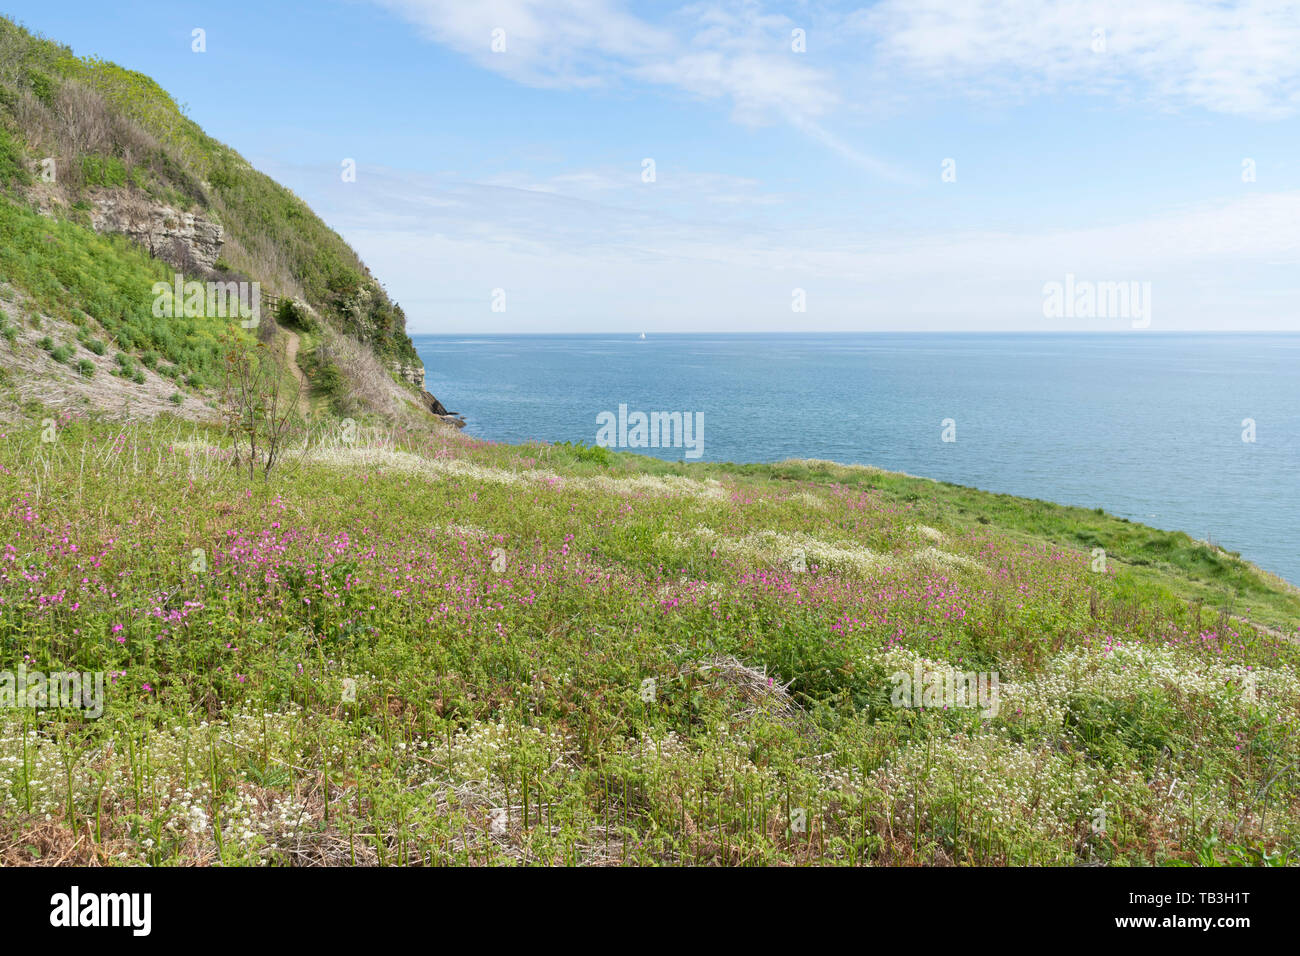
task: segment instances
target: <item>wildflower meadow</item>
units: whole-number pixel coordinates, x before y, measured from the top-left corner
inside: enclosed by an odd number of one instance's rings
[[[21,695],[0,709],[0,858],[6,862],[258,866],[371,865],[1139,864],[1292,862],[1300,835],[1296,594],[1247,565],[1180,546],[1152,548],[1162,534],[1101,515],[880,472],[804,461],[757,467],[675,463],[564,446],[487,444],[445,428],[317,427],[268,476],[237,468],[223,432],[176,419],[131,426],[67,418],[0,434],[0,668],[104,675],[102,713]],[[1088,540],[1113,541],[1114,554],[1099,566]],[[950,691],[974,674],[979,703]]]

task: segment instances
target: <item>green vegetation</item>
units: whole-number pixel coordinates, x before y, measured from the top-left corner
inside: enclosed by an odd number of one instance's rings
[[[97,355],[102,356],[106,353],[106,345],[98,339],[88,336],[83,329],[79,331],[78,340],[83,347]]]
[[[89,234],[91,199],[106,189],[191,211],[222,224],[225,239],[219,271],[225,278],[256,278],[267,291],[300,296],[331,326],[364,342],[385,363],[420,364],[405,328],[405,318],[350,248],[295,195],[256,170],[230,148],[208,137],[151,78],[93,57],[79,58],[64,46],[35,36],[0,16],[0,194],[0,260],[0,274],[33,299],[36,307],[79,322],[87,315],[102,325],[117,347],[134,352],[154,350],[183,371],[185,384],[196,388],[213,387],[216,365],[210,330],[177,321],[150,322],[152,280],[170,277],[172,269]],[[63,220],[55,224],[26,210],[23,188],[29,185],[30,142],[42,142],[42,154],[57,156],[58,178],[51,186],[64,197]],[[312,332],[307,312],[286,301],[278,318],[289,328]],[[317,386],[327,394],[348,392],[331,379]],[[106,251],[103,276],[88,264]]]
[[[0,433],[0,669],[103,675],[102,702],[0,699],[0,864],[28,862],[46,845],[63,861],[120,865],[487,864],[1287,864],[1300,855],[1300,594],[1213,545],[1105,515],[879,471],[812,461],[743,465],[660,462],[577,443],[515,447],[477,443],[449,428],[325,422],[303,437],[296,375],[276,359],[287,340],[320,403],[340,415],[358,412],[358,381],[390,387],[388,360],[414,360],[403,316],[344,243],[294,196],[202,132],[150,78],[40,40],[0,17],[0,263],[9,349],[25,321],[49,355],[90,379],[97,365],[75,349],[112,358],[111,375],[142,385],[149,369],[181,388],[221,388],[224,428],[165,419],[129,426],[24,404],[26,419]],[[228,320],[154,316],[152,288],[174,271],[133,244],[89,229],[92,200],[104,189],[149,198],[220,220],[228,235],[219,270],[304,299],[323,322],[285,299],[273,318],[293,335],[255,337]],[[29,142],[58,143],[60,182],[32,189]],[[53,218],[28,205],[40,192],[62,194]],[[340,339],[339,330],[365,340],[382,361]]]
[[[68,221],[53,221],[17,204],[0,198],[0,274],[27,294],[35,308],[48,315],[82,325],[88,312],[119,349],[153,351],[183,369],[193,385],[212,385],[220,381],[220,337],[228,332],[246,335],[236,324],[222,319],[153,316],[153,283],[171,281],[170,269],[121,236],[102,236]],[[129,355],[119,351],[119,364],[132,362]]]
[[[275,316],[277,323],[283,327],[302,332],[309,333],[316,331],[310,316],[306,310],[292,300],[286,299],[280,302]]]
[[[301,355],[300,364],[311,382],[314,394],[324,399],[329,410],[336,415],[347,415],[353,410],[348,407],[349,393],[346,379],[341,369],[327,354],[326,350],[318,346]]]
[[[23,165],[22,154],[12,137],[0,125],[0,190],[17,184],[26,184],[30,179]]]
[[[118,158],[111,156],[83,156],[81,161],[83,181],[87,186],[119,187],[126,184],[128,177],[128,172],[124,163]]]
[[[555,453],[566,456],[574,462],[588,462],[603,466],[607,466],[613,462],[613,454],[609,449],[598,446],[592,446],[582,442],[566,442],[552,444]]]
[[[42,443],[39,418],[0,437],[0,554],[0,661],[108,674],[102,718],[74,710],[0,710],[0,844],[18,862],[34,828],[62,836],[74,859],[119,863],[558,864],[1281,864],[1300,853],[1300,658],[1292,593],[1246,566],[1224,565],[1221,577],[1161,544],[1164,534],[1101,515],[871,471],[802,461],[769,466],[683,465],[568,446],[483,446],[455,432],[324,428],[265,476],[232,467],[234,444],[219,431],[163,421],[126,429],[70,420]],[[999,675],[997,706],[899,696],[899,676],[921,672],[928,688],[967,672]],[[1278,625],[1271,631],[1179,594],[1213,583],[1225,593],[1245,576]],[[1093,570],[1090,542],[1055,544],[1083,533],[1143,564]]]
[[[1300,617],[1300,590],[1266,573],[1236,555],[1180,532],[1167,532],[1111,515],[1100,509],[1087,509],[993,493],[907,475],[820,461],[790,461],[771,466],[729,465],[707,466],[715,475],[769,473],[782,480],[837,484],[879,493],[903,506],[916,509],[922,518],[937,520],[940,513],[971,531],[983,524],[1088,552],[1101,547],[1109,563],[1117,567],[1119,587],[1134,602],[1159,606],[1190,600],[1245,613],[1257,621],[1285,626]],[[657,466],[671,474],[674,465]]]

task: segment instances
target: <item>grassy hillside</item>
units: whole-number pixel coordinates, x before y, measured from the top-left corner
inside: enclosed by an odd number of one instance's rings
[[[103,349],[110,340],[119,354],[135,357],[191,388],[216,384],[223,336],[249,337],[237,323],[217,323],[204,318],[155,317],[147,301],[142,308],[140,289],[149,290],[157,280],[171,284],[171,269],[121,236],[102,236],[68,221],[53,221],[17,204],[0,201],[0,273],[16,301],[13,290],[22,290],[25,319],[36,323],[42,315],[72,324],[76,340],[68,340],[69,361],[83,350]],[[4,328],[12,334],[14,323],[6,318]]]
[[[238,328],[188,323],[168,328],[151,316],[152,282],[175,271],[92,234],[94,204],[106,198],[193,214],[222,226],[225,242],[212,275],[192,275],[196,279],[257,280],[266,292],[301,299],[324,323],[302,327],[317,334],[302,352],[296,373],[306,373],[323,407],[344,403],[346,412],[391,411],[389,384],[419,392],[395,374],[395,368],[417,369],[421,366],[405,329],[405,317],[345,242],[291,192],[255,170],[233,150],[205,135],[164,90],[146,76],[97,59],[75,57],[67,48],[32,35],[0,17],[0,280],[21,297],[23,310],[64,319],[82,328],[99,323],[86,334],[111,337],[122,352],[138,361],[153,352],[178,368],[183,386],[201,390],[213,376],[213,340]],[[339,363],[334,355],[353,353],[346,340],[358,343],[373,357],[367,368]],[[275,316],[264,316],[261,337],[268,342],[277,336]],[[357,394],[375,397],[378,407],[364,407],[354,399]]]
[[[867,468],[804,460],[767,465],[680,464],[574,445],[497,446],[400,412],[418,400],[392,368],[417,363],[399,311],[346,245],[291,194],[206,135],[150,79],[39,39],[0,18],[0,483],[0,862],[126,865],[496,864],[1283,864],[1300,860],[1300,593],[1214,545],[1110,516]],[[214,275],[253,278],[301,301],[249,332],[224,318],[155,316],[150,290],[174,271],[139,244],[91,228],[105,197],[158,204],[220,222],[228,240]],[[103,676],[103,711],[17,697],[16,669]],[[250,355],[273,373],[238,400],[228,387],[232,359]],[[288,429],[260,412],[268,392],[306,376],[309,393],[280,408]],[[278,466],[242,449],[280,434]]]
[[[1108,514],[1101,508],[1088,509],[994,493],[913,476],[822,461],[791,461],[772,466],[714,465],[716,473],[743,474],[760,473],[784,480],[829,483],[876,492],[915,511],[920,518],[948,522],[971,532],[989,524],[1030,541],[1043,540],[1088,553],[1090,566],[1097,549],[1103,550],[1108,567],[1114,569],[1119,594],[1136,605],[1167,607],[1176,603],[1197,602],[1228,616],[1240,614],[1260,624],[1292,631],[1300,615],[1300,589],[1244,560],[1239,553],[1230,552],[1182,532],[1163,531]]]
[[[1254,864],[1293,861],[1300,850],[1300,687],[1295,594],[1224,555],[1199,556],[1183,539],[1093,513],[816,461],[745,467],[678,465],[579,447],[482,445],[451,431],[320,430],[265,480],[240,477],[221,432],[163,420],[121,430],[74,420],[52,433],[36,425],[0,435],[0,657],[42,670],[108,671],[105,714],[0,709],[0,859],[110,863],[435,864],[492,863]],[[895,700],[896,676],[921,670],[926,681],[956,672],[998,673],[996,708]],[[1241,587],[1275,626],[1260,627],[1200,599]],[[1119,558],[1094,572],[1093,538]]]

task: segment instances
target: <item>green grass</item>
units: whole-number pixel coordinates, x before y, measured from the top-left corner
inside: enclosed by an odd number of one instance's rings
[[[1164,531],[1108,514],[1103,511],[993,493],[924,478],[831,463],[794,461],[771,465],[700,465],[704,472],[719,475],[767,474],[779,480],[830,484],[875,492],[902,506],[916,510],[919,520],[947,523],[970,532],[990,524],[1029,540],[1045,540],[1089,554],[1102,547],[1108,562],[1116,568],[1118,586],[1132,600],[1164,607],[1171,602],[1201,601],[1210,606],[1248,614],[1258,622],[1286,627],[1300,617],[1300,591],[1242,559],[1239,554],[1220,549],[1180,532]],[[673,473],[681,467],[669,463],[647,465],[656,472]]]
[[[62,85],[77,84],[95,91],[107,103],[114,139],[111,149],[60,158],[77,166],[80,181],[60,184],[72,192],[70,218],[88,225],[88,190],[129,187],[162,202],[203,214],[221,223],[227,239],[221,264],[262,282],[268,291],[290,292],[300,288],[308,302],[335,327],[366,342],[383,360],[419,364],[414,348],[405,331],[405,315],[367,271],[353,250],[293,193],[256,170],[232,149],[207,136],[152,78],[94,57],[77,57],[67,47],[30,34],[10,20],[0,16],[0,61],[11,65],[0,73],[0,190],[30,182],[24,166],[24,142],[48,139],[62,127],[41,131],[20,129],[13,105],[24,91],[56,110]],[[203,348],[188,356],[170,354],[156,334],[143,336],[138,345],[164,352],[196,380],[205,383],[211,374]],[[91,296],[92,290],[67,287],[64,301],[99,318],[102,313],[112,319],[122,310],[119,301]],[[39,235],[11,229],[4,238],[12,253],[38,262],[47,252]],[[125,129],[135,125],[157,144],[147,149]],[[23,282],[41,284],[40,278],[26,275]],[[46,301],[52,290],[42,288],[38,294]],[[297,325],[306,317],[285,316]]]
[[[18,185],[26,184],[30,178],[24,166],[22,153],[14,139],[4,128],[0,125],[0,189]]]
[[[264,481],[240,478],[221,434],[174,421],[130,428],[68,420],[49,443],[36,422],[0,437],[0,495],[12,504],[0,520],[0,660],[110,674],[104,714],[0,711],[0,846],[18,846],[36,826],[95,834],[77,852],[112,863],[569,864],[1236,864],[1294,859],[1300,834],[1300,656],[1292,613],[1281,636],[1177,597],[1202,568],[1144,565],[1160,589],[1134,594],[1123,569],[1092,572],[1089,551],[1052,540],[1088,528],[1117,553],[1162,533],[1117,522],[1132,537],[1112,544],[1105,516],[883,474],[806,463],[769,466],[680,465],[565,446],[481,446],[456,433],[326,429]],[[897,705],[891,678],[912,668],[1000,673],[999,709]]]
[[[122,187],[128,182],[129,172],[122,160],[112,156],[102,156],[88,155],[81,158],[83,181],[87,186],[114,187]]]
[[[184,370],[187,380],[196,386],[213,385],[220,381],[220,359],[223,335],[248,340],[248,334],[230,321],[197,317],[156,317],[153,313],[153,283],[171,281],[171,269],[122,237],[101,235],[68,221],[53,221],[0,196],[0,274],[29,297],[31,307],[53,317],[85,326],[89,314],[127,361],[131,352],[162,358]],[[87,347],[99,354],[104,347],[95,337]]]

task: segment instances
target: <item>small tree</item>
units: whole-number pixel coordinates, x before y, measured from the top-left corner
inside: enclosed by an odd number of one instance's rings
[[[223,399],[226,424],[235,441],[235,467],[242,467],[246,461],[251,480],[260,464],[265,479],[278,462],[287,443],[297,431],[296,411],[302,384],[295,382],[293,390],[285,389],[282,376],[266,345],[260,342],[251,346],[231,336],[225,341]]]

